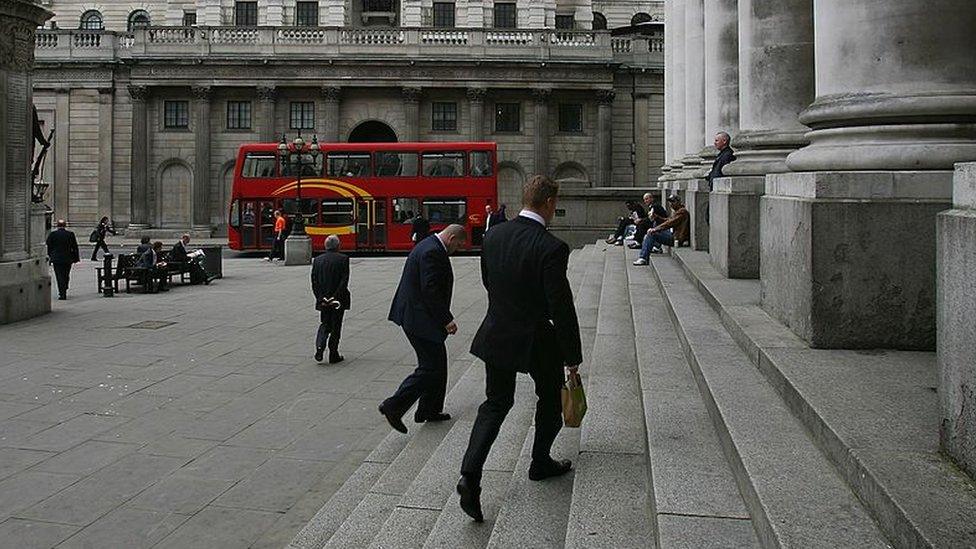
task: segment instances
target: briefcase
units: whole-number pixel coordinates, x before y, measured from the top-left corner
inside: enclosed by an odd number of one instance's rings
[[[578,373],[574,372],[567,375],[567,379],[561,391],[563,418],[565,427],[579,428],[587,410],[586,398],[581,379]]]

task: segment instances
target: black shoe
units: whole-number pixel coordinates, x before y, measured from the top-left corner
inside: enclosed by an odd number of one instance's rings
[[[414,419],[416,423],[435,422],[441,422],[450,420],[451,418],[450,414],[441,412],[442,413],[425,414],[415,413]]]
[[[481,487],[466,476],[462,475],[458,482],[456,489],[460,497],[460,506],[465,513],[475,521],[480,523],[484,521],[480,500]]]
[[[336,354],[330,354],[329,359],[329,363],[332,364],[336,364],[341,362],[344,361],[344,357],[342,355]]]
[[[324,351],[320,349],[317,349],[314,355],[314,358],[317,362],[321,363],[324,359]]]
[[[62,295],[58,297],[58,300],[65,300],[68,298],[64,295]]]
[[[572,464],[570,460],[550,460],[549,464],[537,465],[534,461],[530,466],[528,474],[529,479],[535,481],[540,481],[552,477],[561,476],[569,472],[572,468]]]
[[[385,417],[392,428],[397,431],[405,434],[408,432],[406,427],[402,421],[402,417],[397,415],[386,409],[382,403],[378,408],[379,412]]]

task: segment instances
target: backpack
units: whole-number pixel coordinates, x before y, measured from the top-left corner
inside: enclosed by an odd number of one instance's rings
[[[97,243],[100,237],[100,234],[98,229],[94,229],[91,233],[89,237],[89,242],[91,243]]]

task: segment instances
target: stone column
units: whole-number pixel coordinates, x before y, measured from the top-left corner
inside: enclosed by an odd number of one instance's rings
[[[113,109],[114,97],[114,88],[99,88],[99,139],[100,145],[98,150],[99,158],[97,206],[99,217],[106,214],[112,219],[113,199],[113,145],[114,123]]]
[[[132,233],[149,227],[148,182],[148,123],[147,102],[150,95],[149,87],[142,85],[132,85],[127,88],[132,102],[132,129],[130,159],[131,180],[130,187],[130,222],[128,228],[128,232]]]
[[[664,5],[665,15],[664,41],[665,45],[664,52],[664,92],[665,96],[664,107],[664,164],[661,168],[661,175],[658,180],[660,184],[669,178],[671,168],[670,164],[673,146],[672,138],[673,128],[673,117],[672,94],[674,76],[673,73],[674,69],[673,62],[674,55],[672,15],[674,0],[666,0]]]
[[[401,89],[403,104],[404,126],[402,141],[411,142],[419,141],[420,116],[419,102],[422,95],[422,89],[415,87],[405,87]]]
[[[612,159],[613,145],[612,108],[616,93],[611,89],[601,89],[596,92],[598,106],[596,152],[596,171],[595,186],[612,186],[612,175],[613,163]]]
[[[466,94],[468,99],[470,126],[470,139],[473,141],[484,141],[484,132],[485,118],[484,113],[485,103],[485,99],[487,95],[487,89],[483,88],[468,88]]]
[[[709,253],[711,261],[718,271],[730,278],[759,278],[759,200],[764,188],[763,177],[751,178],[721,178],[712,182],[709,200]],[[717,153],[711,142],[717,132],[724,131],[733,136],[737,135],[739,124],[739,81],[737,0],[704,0],[705,53],[705,129],[706,149],[704,169],[708,170]]]
[[[261,142],[269,143],[277,141],[274,124],[277,93],[277,88],[273,86],[257,86],[256,93],[258,98],[259,110],[259,134]]]
[[[976,157],[976,57],[959,53],[976,51],[976,4],[963,0],[942,0],[926,5],[926,17],[918,19],[918,4],[909,0],[869,0],[853,3],[836,0],[816,0],[817,99],[800,117],[810,128],[810,146],[789,156],[789,167],[803,172],[768,176],[761,214],[763,307],[817,347],[931,350],[936,347],[936,215],[951,206],[952,162]]]
[[[671,154],[669,158],[671,169],[669,179],[675,179],[682,169],[681,159],[684,155],[686,126],[685,115],[685,57],[684,53],[685,31],[685,0],[670,0],[671,10],[671,20],[666,22],[666,27],[671,29],[672,41],[670,45],[666,44],[666,48],[670,48],[672,52],[672,74],[670,95],[666,99],[666,103],[671,103],[672,132],[668,136],[671,143]]]
[[[976,163],[961,163],[956,165],[953,197],[954,209],[939,214],[937,225],[937,258],[938,360],[940,372],[939,391],[942,415],[940,438],[943,450],[970,476],[976,478],[976,373],[976,302],[976,279],[973,275],[973,267],[976,263]]]
[[[702,0],[684,0],[684,54],[685,58],[684,71],[684,83],[685,105],[684,116],[685,136],[682,162],[686,177],[694,178],[700,175],[702,162],[701,153],[703,146],[705,108],[704,81],[705,66],[704,59],[704,20]]]
[[[31,203],[30,174],[34,139],[32,129],[32,73],[34,62],[35,29],[53,15],[33,1],[13,0],[0,0],[0,71],[0,135],[3,141],[0,157],[0,325],[44,314],[51,310],[50,278],[41,243],[47,235],[37,230],[43,227],[38,218],[39,207]]]
[[[535,174],[548,175],[550,171],[549,166],[550,157],[549,152],[549,102],[552,90],[547,88],[542,88],[531,91],[534,103],[534,116],[535,130],[533,136],[533,144],[535,152],[534,161]]]
[[[339,127],[340,105],[342,90],[340,87],[332,86],[325,86],[321,88],[321,93],[325,103],[324,121],[323,130],[321,137],[321,141],[326,142],[340,142]]]
[[[208,86],[197,86],[190,88],[193,99],[194,123],[193,127],[194,137],[194,169],[192,185],[192,228],[195,236],[209,238],[211,234],[210,219],[210,205],[211,179],[210,175],[211,161],[211,110],[212,88]]]
[[[68,144],[70,140],[70,111],[71,105],[69,88],[57,88],[56,93],[56,108],[55,134],[53,147],[54,163],[54,187],[53,191],[54,216],[58,219],[69,220],[69,173],[70,149]]]
[[[797,119],[799,115],[814,99],[813,41],[813,12],[811,0],[738,0],[739,90],[740,133],[733,138],[738,160],[726,168],[725,175],[762,175],[787,171],[785,160],[787,155],[806,143],[806,127]]]

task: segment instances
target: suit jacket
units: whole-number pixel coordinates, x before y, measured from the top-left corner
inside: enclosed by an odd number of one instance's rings
[[[69,264],[76,263],[80,261],[78,244],[74,232],[61,228],[51,231],[46,239],[47,253],[51,264]]]
[[[540,366],[531,362],[533,345],[542,345],[544,352],[554,354],[564,365],[577,365],[582,362],[580,332],[571,289],[566,275],[569,255],[568,245],[547,231],[543,225],[533,220],[519,216],[489,231],[484,240],[481,259],[481,271],[489,302],[487,313],[472,343],[471,353],[491,365],[527,373]]]
[[[312,264],[311,279],[312,290],[315,297],[316,304],[315,309],[322,310],[321,303],[323,298],[337,299],[340,303],[343,310],[349,310],[351,298],[348,286],[350,267],[349,256],[333,251],[327,251],[315,258]]]
[[[723,168],[736,159],[733,150],[729,147],[727,147],[721,151],[713,162],[712,168],[706,178],[711,183],[716,178],[723,177]]]
[[[486,231],[506,221],[506,218],[504,213],[497,211],[489,215],[488,220],[486,226]]]
[[[189,261],[188,253],[181,239],[173,247],[169,255],[169,261],[176,263],[185,263]]]
[[[407,258],[388,318],[408,333],[419,338],[442,343],[447,337],[446,325],[454,319],[450,311],[454,279],[452,268],[448,254],[436,235],[432,235],[417,243]]]

